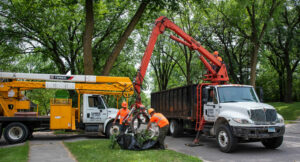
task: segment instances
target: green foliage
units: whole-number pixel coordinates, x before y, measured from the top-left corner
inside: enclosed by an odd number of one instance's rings
[[[135,138],[136,138],[138,143],[141,145],[145,144],[143,143],[150,140],[156,141],[158,136],[151,137],[151,133],[147,130],[142,130],[142,131],[135,134]]]
[[[24,145],[18,146],[14,146],[10,147],[0,148],[0,162],[16,161],[21,162],[26,162],[28,161],[29,145],[27,141]]]
[[[300,108],[300,102],[289,103],[277,102],[270,102],[272,103],[268,103],[275,107],[279,114],[281,114],[284,118],[286,120],[295,120],[299,118],[300,116],[300,111],[299,106]]]
[[[283,48],[277,48],[280,57],[276,56],[274,51],[265,43],[268,39],[272,45],[277,45],[279,36],[285,40],[290,40],[288,50],[290,51],[289,64],[295,66],[299,57],[299,24],[294,26],[292,34],[285,24],[284,14],[287,7],[287,20],[298,20],[299,10],[299,3],[293,0],[280,1],[276,0],[278,5],[275,9],[271,19],[268,11],[272,6],[273,0],[250,1],[244,0],[210,1],[188,0],[183,1],[169,0],[150,0],[146,10],[135,29],[127,41],[111,71],[111,76],[129,76],[133,82],[136,75],[136,70],[140,65],[155,19],[162,15],[166,16],[205,47],[209,52],[218,51],[226,64],[231,83],[249,84],[251,55],[254,43],[259,43],[260,47],[258,52],[257,79],[256,83],[264,89],[264,96],[266,101],[279,101],[281,92],[286,90],[285,84],[280,91],[280,82],[286,75],[286,71],[282,76],[274,71],[275,67],[271,65],[270,58],[282,61]],[[51,1],[45,0],[37,1],[15,0],[9,1],[5,0],[0,2],[0,70],[14,72],[47,73],[59,73],[64,74],[69,71],[73,74],[83,74],[82,40],[84,25],[84,1],[66,0],[62,1],[56,0]],[[206,70],[194,52],[164,35],[160,35],[153,53],[152,64],[148,69],[143,86],[145,92],[162,90],[190,84],[201,83]],[[93,42],[93,55],[95,74],[99,76],[108,57],[116,43],[140,5],[141,0],[105,0],[101,1],[94,1],[94,12],[95,24]],[[38,103],[42,114],[46,114],[50,96],[54,97],[54,91],[28,91],[29,98]],[[299,73],[299,65],[293,73],[293,80],[287,83],[293,85],[292,91],[295,102],[300,100],[299,92],[300,88]],[[113,96],[107,97],[108,104],[115,108],[126,98],[121,98],[118,104]],[[147,108],[151,105],[148,94],[142,94],[142,99]],[[169,65],[174,66],[172,70],[164,71]],[[130,105],[135,101],[134,96],[129,99]],[[167,29],[166,34],[177,35]],[[256,39],[262,34],[267,36],[262,39]],[[252,8],[256,15],[251,18]],[[76,98],[71,94],[72,99],[76,102]],[[292,35],[294,39],[287,39]],[[263,24],[267,24],[265,30]],[[264,28],[265,32],[261,33]],[[41,96],[45,96],[44,100]]]
[[[114,149],[117,143],[116,139],[116,135],[114,134],[110,136],[110,142],[109,147],[110,149]]]
[[[38,110],[40,115],[48,115],[50,111],[50,99],[55,97],[56,90],[46,89],[33,89],[35,90],[27,91],[26,92],[26,96],[34,103],[38,105]]]
[[[69,92],[65,90],[57,90],[55,93],[55,98],[70,98]]]
[[[104,161],[102,162],[111,161],[129,161],[152,162],[163,162],[170,161],[174,162],[185,161],[198,161],[196,162],[202,161],[195,157],[187,155],[170,150],[149,150],[141,151],[123,150],[119,148],[111,149],[109,147],[110,140],[97,139],[99,140],[87,140],[75,142],[66,142],[64,143],[79,162],[92,161]]]

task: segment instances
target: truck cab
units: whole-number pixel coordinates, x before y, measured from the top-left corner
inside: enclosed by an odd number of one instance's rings
[[[203,92],[203,112],[206,125],[211,125],[208,135],[215,136],[222,151],[229,152],[235,148],[237,142],[242,142],[261,141],[266,148],[276,148],[280,146],[282,142],[285,130],[284,119],[276,110],[273,106],[267,104],[261,103],[255,92],[254,88],[252,86],[244,85],[233,85],[230,84],[226,85],[214,85],[206,86]]]
[[[82,112],[82,123],[84,124],[86,132],[101,132],[109,136],[110,134],[109,128],[112,126],[112,122],[116,116],[118,111],[118,109],[114,108],[109,108],[102,95],[84,94],[82,96],[81,108]]]

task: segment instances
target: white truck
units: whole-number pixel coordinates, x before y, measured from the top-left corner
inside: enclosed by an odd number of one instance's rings
[[[225,85],[205,84],[194,85],[176,88],[151,94],[151,106],[155,108],[157,112],[163,113],[170,120],[170,134],[175,137],[177,137],[185,130],[194,130],[198,131],[196,142],[197,142],[200,133],[211,137],[215,137],[219,146],[221,151],[226,152],[232,152],[236,147],[238,142],[254,142],[261,141],[265,147],[274,149],[278,147],[282,144],[285,130],[284,120],[282,116],[278,114],[273,106],[267,104],[261,103],[253,87],[246,85],[224,84]]]

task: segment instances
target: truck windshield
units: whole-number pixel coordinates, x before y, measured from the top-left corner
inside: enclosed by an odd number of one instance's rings
[[[218,87],[218,91],[219,97],[221,103],[236,102],[258,102],[258,100],[253,89],[254,88],[248,87]]]

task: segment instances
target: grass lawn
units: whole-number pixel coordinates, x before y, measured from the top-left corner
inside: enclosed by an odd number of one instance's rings
[[[285,120],[296,120],[299,116],[300,118],[300,102],[289,103],[279,102],[270,102],[272,103],[267,103],[273,106],[277,109],[278,113],[282,115],[283,116]]]
[[[20,146],[14,146],[10,147],[0,148],[0,162],[27,162],[28,160],[29,145],[27,141],[24,145]]]
[[[196,161],[198,162],[202,160],[195,157],[187,155],[170,150],[149,150],[141,151],[121,150],[116,143],[115,149],[109,148],[110,140],[100,139],[102,140],[88,140],[73,142],[65,142],[65,144],[76,158],[80,162],[100,161],[104,162],[109,161],[113,162],[118,161],[122,162],[126,161],[131,162],[149,162],[153,161],[158,162],[178,162],[187,161],[191,162]]]

